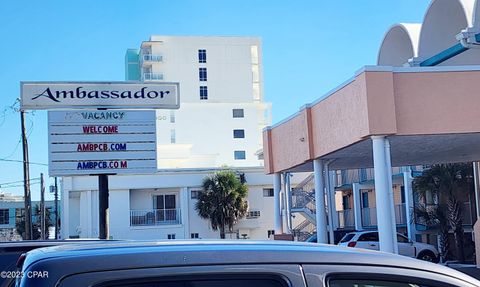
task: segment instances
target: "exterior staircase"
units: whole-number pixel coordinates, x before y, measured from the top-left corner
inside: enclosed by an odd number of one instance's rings
[[[315,204],[314,181],[314,175],[312,174],[306,178],[292,190],[292,197],[291,214],[298,214],[304,217],[306,219],[293,228],[294,235],[296,236],[298,241],[304,241],[316,232],[316,223],[315,214],[316,210]]]

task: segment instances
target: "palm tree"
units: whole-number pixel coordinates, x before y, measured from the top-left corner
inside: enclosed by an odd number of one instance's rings
[[[431,168],[424,170],[421,176],[415,178],[413,184],[416,194],[424,203],[419,203],[415,209],[417,219],[420,218],[427,224],[437,226],[441,235],[440,246],[443,259],[445,259],[448,251],[449,243],[448,235],[450,228],[453,232],[456,250],[457,259],[462,263],[465,259],[463,236],[464,236],[462,210],[463,207],[460,201],[463,198],[467,198],[469,193],[473,192],[473,171],[471,163],[456,163],[452,164],[443,164],[433,165]],[[426,201],[427,195],[437,198],[437,204],[433,206],[427,206]]]
[[[235,224],[246,215],[248,208],[248,204],[246,200],[247,194],[247,186],[239,180],[234,172],[230,170],[223,170],[205,178],[203,181],[203,191],[199,193],[197,202],[195,207],[198,213],[201,218],[210,220],[210,223],[213,230],[220,230],[220,238],[225,239],[226,228],[231,233]]]
[[[41,211],[39,205],[37,204],[34,208],[34,214],[36,217],[36,221],[32,223],[32,238],[33,240],[37,240],[41,238],[41,229],[40,231],[41,225]],[[21,235],[24,240],[25,238],[25,216],[26,215],[22,214],[22,217],[17,220],[16,223],[16,231]],[[49,236],[49,227],[53,226],[54,225],[51,219],[51,212],[47,207],[45,210],[45,229],[46,227],[45,234],[46,238],[50,237]]]

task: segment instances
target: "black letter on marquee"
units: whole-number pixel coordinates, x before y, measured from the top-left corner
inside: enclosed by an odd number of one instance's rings
[[[54,97],[49,88],[48,88],[40,94],[36,95],[38,96],[32,98],[32,100],[34,100],[42,96],[45,97],[46,97],[56,102],[60,102],[59,100]]]

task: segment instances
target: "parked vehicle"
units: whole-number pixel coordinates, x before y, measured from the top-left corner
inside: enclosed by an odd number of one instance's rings
[[[15,272],[17,268],[16,264],[20,256],[25,253],[34,249],[46,247],[62,245],[69,244],[78,244],[80,241],[78,240],[30,240],[25,241],[21,241],[0,243],[0,272]],[[13,286],[15,280],[14,276],[5,276],[0,274],[0,287]],[[87,243],[88,242],[98,242],[98,240],[81,240],[81,242]]]
[[[438,263],[439,259],[439,253],[434,245],[417,242],[413,242],[403,235],[397,232],[398,250],[398,254],[427,261]],[[360,231],[348,233],[340,240],[339,245],[342,246],[360,248],[375,250],[379,250],[379,238],[378,231]]]
[[[83,286],[123,286],[136,287],[157,286],[180,287],[184,286],[207,287],[242,287],[246,286],[287,287],[325,286],[340,287],[367,286],[424,287],[467,287],[480,286],[480,281],[452,269],[446,267],[401,256],[374,251],[353,249],[336,246],[291,242],[223,241],[198,241],[139,242],[107,242],[84,245],[68,245],[38,249],[28,252],[20,266],[17,286],[60,286],[76,287]]]

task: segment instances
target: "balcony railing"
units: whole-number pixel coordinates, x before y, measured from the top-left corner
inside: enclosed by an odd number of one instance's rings
[[[345,209],[347,210],[339,211],[338,210],[339,226],[341,228],[350,228],[355,226],[354,217],[354,213],[352,209]]]
[[[396,224],[399,225],[405,225],[407,224],[406,219],[406,207],[404,203],[403,204],[399,204],[395,205],[395,212]]]
[[[145,62],[161,62],[163,61],[163,57],[162,55],[154,54],[143,54],[142,56],[142,60]]]
[[[158,80],[163,80],[164,78],[162,73],[143,73],[143,81]]]
[[[361,211],[362,219],[362,226],[367,227],[375,227],[378,225],[377,220],[377,216],[376,209],[377,208],[374,207],[370,208],[362,208],[362,213]],[[395,217],[397,226],[398,225],[404,225],[407,223],[406,220],[406,213],[405,204],[398,204],[394,206],[395,213]]]
[[[130,226],[143,226],[166,225],[181,224],[181,209],[153,209],[151,210],[130,210]]]
[[[463,202],[461,211],[462,213],[462,221],[463,225],[468,226],[469,226],[473,225],[474,221],[474,213],[472,209],[472,206],[470,202]],[[415,216],[415,221],[417,224],[424,225],[428,227],[433,227],[437,224],[433,223],[426,223],[424,219],[417,216]],[[427,211],[432,212],[434,212],[436,208],[438,208],[436,204],[427,204],[426,207]]]
[[[365,227],[373,227],[377,226],[377,221],[376,208],[362,208],[362,226]]]

